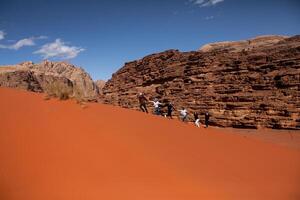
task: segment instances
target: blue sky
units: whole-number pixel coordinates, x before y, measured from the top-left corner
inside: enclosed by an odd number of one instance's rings
[[[93,79],[109,79],[112,73],[122,67],[125,62],[141,58],[149,54],[170,49],[178,49],[182,51],[196,50],[206,43],[229,40],[239,40],[267,34],[292,35],[300,34],[300,0],[262,0],[258,1],[248,0],[108,0],[0,0],[0,65],[14,64],[30,60],[34,62],[39,62],[46,58],[53,61],[67,60],[74,64],[82,67],[91,74]]]

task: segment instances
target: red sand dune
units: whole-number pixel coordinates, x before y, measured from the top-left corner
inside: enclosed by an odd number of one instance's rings
[[[237,199],[242,200],[252,199],[275,200],[300,199],[300,151],[298,150],[230,133],[225,130],[199,128],[176,121],[150,115],[139,112],[106,105],[90,104],[84,109],[73,101],[44,100],[42,94],[33,93],[10,89],[0,88],[0,200],[7,200],[157,200]]]

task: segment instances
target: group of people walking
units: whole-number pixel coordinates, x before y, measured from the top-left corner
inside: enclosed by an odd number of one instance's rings
[[[147,102],[152,102],[154,107],[154,114],[159,115],[164,115],[164,116],[172,119],[172,112],[175,111],[175,107],[173,106],[171,102],[163,103],[159,102],[159,101],[156,97],[153,101],[149,101],[143,93],[139,93],[138,96],[139,103],[140,105],[140,109],[144,112],[148,113],[147,104]],[[183,107],[179,110],[178,110],[180,114],[180,119],[184,122],[186,122],[188,117],[188,112],[186,108]],[[193,114],[194,118],[194,122],[197,127],[200,127],[200,122],[199,113],[195,112]],[[209,116],[210,117],[208,112],[205,112],[205,126],[208,127],[209,120]],[[167,110],[166,114],[163,114],[162,110],[160,109],[166,106]]]

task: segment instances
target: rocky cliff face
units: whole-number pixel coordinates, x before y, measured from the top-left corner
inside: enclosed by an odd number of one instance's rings
[[[53,62],[45,61],[38,64],[34,64],[31,62],[25,62],[15,66],[3,67],[0,68],[0,86],[19,88],[28,90],[36,92],[55,92],[55,90],[64,90],[69,93],[73,97],[78,99],[92,101],[97,99],[98,95],[98,88],[89,75],[81,68],[75,67],[74,65],[64,62]]]
[[[105,85],[106,82],[102,80],[98,80],[96,81],[95,82],[96,86],[98,87],[99,93],[101,96],[103,94],[102,90]]]
[[[207,45],[195,52],[181,52],[173,50],[147,56],[142,59],[128,63],[113,75],[111,79],[104,85],[102,98],[104,102],[128,108],[138,109],[138,101],[135,95],[139,92],[143,92],[150,98],[158,98],[162,101],[170,100],[177,108],[186,107],[191,112],[196,111],[202,113],[208,110],[211,115],[211,124],[224,127],[256,128],[263,127],[289,129],[300,129],[300,36],[284,37],[268,36],[240,42]]]

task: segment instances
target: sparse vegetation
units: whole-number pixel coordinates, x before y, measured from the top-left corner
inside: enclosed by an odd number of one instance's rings
[[[76,88],[76,84],[73,89],[74,93],[73,94],[74,99],[76,99],[77,103],[80,104],[86,101],[85,100],[83,97],[84,96],[82,90],[80,90],[77,86]]]
[[[61,100],[74,99],[75,99],[77,104],[79,104],[81,108],[85,109],[89,106],[86,105],[86,100],[81,96],[83,96],[82,91],[75,87],[76,88],[73,88],[64,83],[56,81],[52,83],[50,83],[45,87],[45,91],[46,95],[44,96],[44,100],[49,100],[52,98],[57,98]]]
[[[85,102],[81,102],[83,103],[80,103],[80,105],[82,109],[86,109],[88,107],[86,103]]]
[[[49,98],[52,97],[59,98],[61,100],[66,100],[72,97],[73,91],[71,87],[63,83],[59,82],[54,82],[49,84],[45,87],[45,91],[49,97]]]
[[[49,94],[46,94],[43,99],[46,100],[46,101],[51,99],[51,96],[47,95]]]

